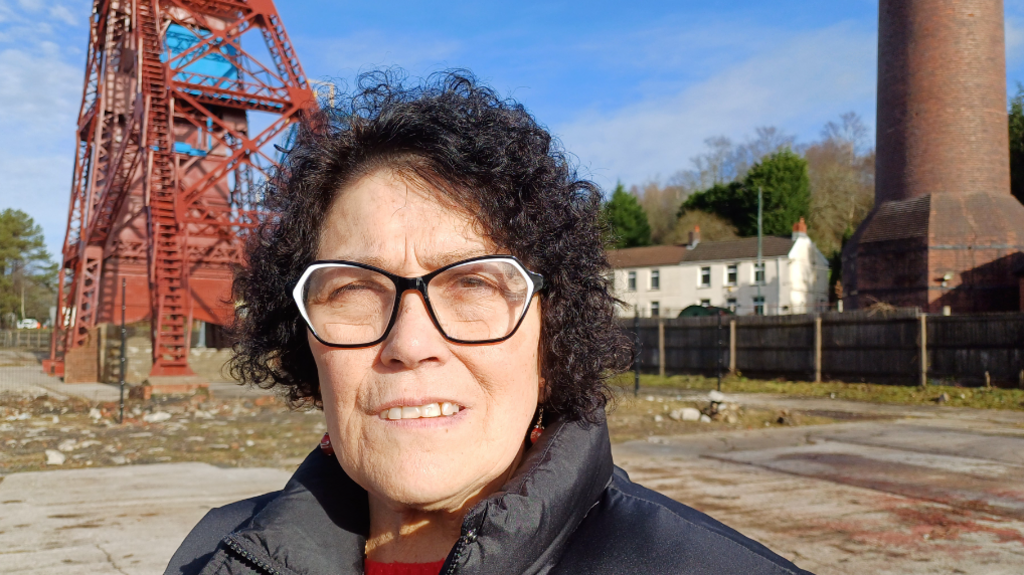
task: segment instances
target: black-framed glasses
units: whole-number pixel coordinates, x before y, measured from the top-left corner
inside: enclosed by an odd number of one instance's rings
[[[495,343],[506,340],[516,332],[528,310],[533,297],[545,284],[542,276],[526,269],[513,255],[492,255],[473,258],[453,263],[420,277],[402,277],[363,263],[340,260],[322,260],[314,262],[305,269],[293,291],[293,297],[312,334],[323,344],[334,347],[351,348],[375,345],[385,339],[396,321],[402,295],[413,289],[423,295],[430,318],[443,336],[452,342],[471,344]]]

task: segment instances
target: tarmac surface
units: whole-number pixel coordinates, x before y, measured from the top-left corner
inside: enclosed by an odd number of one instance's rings
[[[710,432],[680,436],[660,436],[614,445],[615,460],[636,481],[705,512],[761,542],[806,569],[819,574],[887,574],[964,573],[992,575],[1024,574],[1024,412],[921,406],[913,407],[738,393],[727,398],[746,406],[828,414],[845,422],[827,425]],[[200,463],[170,463],[102,468],[15,473],[0,481],[0,573],[63,574],[84,573],[159,574],[181,540],[209,508],[282,487],[292,469],[222,468]],[[103,393],[76,385],[49,389],[49,393]]]

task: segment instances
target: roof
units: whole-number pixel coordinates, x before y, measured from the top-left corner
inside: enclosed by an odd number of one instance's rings
[[[756,259],[757,255],[757,237],[733,240],[702,242],[692,249],[682,246],[655,246],[610,250],[607,255],[612,268],[643,267],[666,265],[676,265],[686,262]],[[771,236],[763,237],[762,254],[764,258],[787,256],[792,248],[794,240],[790,238]]]
[[[688,249],[684,246],[650,246],[629,248],[608,251],[607,255],[612,268],[655,266],[660,265],[677,265],[686,257]]]

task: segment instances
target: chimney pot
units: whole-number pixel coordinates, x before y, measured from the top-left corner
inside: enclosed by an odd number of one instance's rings
[[[801,217],[799,221],[793,225],[792,230],[793,234],[793,239],[796,239],[798,237],[806,236],[807,232],[807,226],[803,217]]]

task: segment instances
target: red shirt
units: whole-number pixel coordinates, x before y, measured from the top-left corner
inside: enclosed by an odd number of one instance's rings
[[[366,575],[438,575],[444,563],[444,560],[428,563],[382,563],[371,560],[367,558],[364,563]]]

